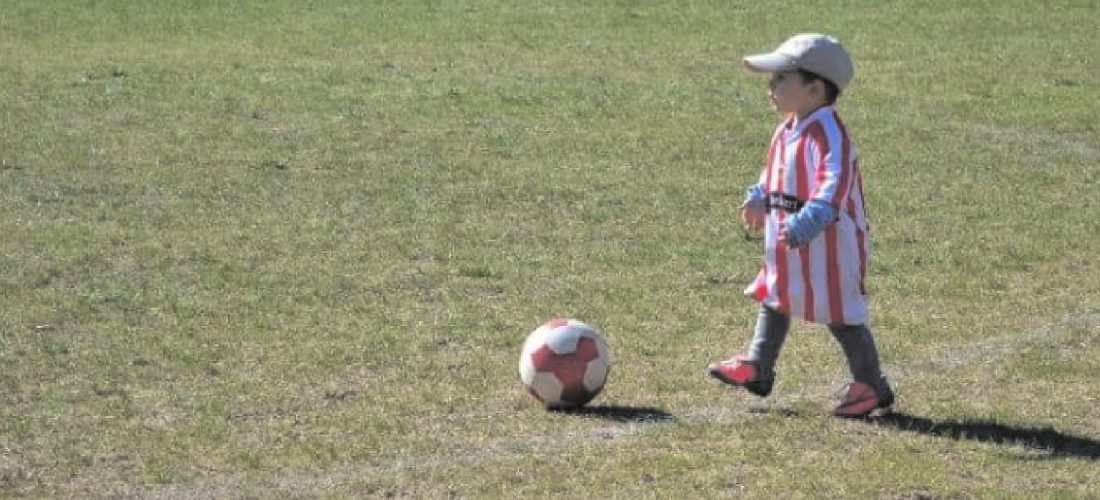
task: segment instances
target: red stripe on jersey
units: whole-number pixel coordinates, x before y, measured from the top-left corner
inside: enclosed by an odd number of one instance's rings
[[[777,310],[785,314],[790,314],[790,306],[789,299],[790,295],[789,284],[788,253],[787,246],[776,239],[775,248],[776,258],[776,278]],[[779,144],[778,154],[779,159],[776,171],[775,187],[770,189],[769,192],[785,192],[787,161],[786,157],[785,134],[781,134],[778,140]],[[774,209],[772,212],[776,218],[776,230],[781,231],[785,223],[787,213],[781,209]]]
[[[775,142],[777,158],[773,158],[773,163],[770,165],[769,172],[773,176],[770,183],[766,188],[766,192],[783,192],[785,187],[786,180],[785,173],[787,169],[786,152],[786,133],[784,132],[777,135]]]
[[[799,255],[804,299],[804,310],[803,314],[806,320],[814,322],[815,312],[815,306],[813,289],[809,245],[808,244],[797,251]],[[804,202],[809,199],[808,170],[806,160],[806,150],[808,146],[807,135],[802,135],[797,146],[795,163],[797,183],[797,196],[799,200]]]
[[[806,159],[807,137],[803,134],[799,139],[796,148],[796,152],[795,165],[797,186],[795,191],[799,200],[803,202],[808,201],[809,196],[807,168]]]
[[[764,179],[763,190],[766,194],[769,191],[770,187],[772,166],[775,158],[777,139],[774,137],[772,143],[768,151],[766,163],[764,167],[763,175]]]
[[[861,172],[858,165],[858,159],[853,162],[853,169],[855,173],[855,184],[854,188],[856,191],[860,204],[860,208],[862,213],[862,217],[869,229],[868,212],[863,192],[863,184]]]
[[[771,191],[771,173],[773,168],[778,145],[782,143],[783,133],[787,126],[787,121],[779,125],[774,132],[768,152],[763,174],[764,180],[763,189],[765,193]]]
[[[860,292],[863,295],[867,295],[865,284],[866,268],[867,262],[866,239],[865,231],[856,222],[855,227],[855,234],[858,253],[859,266]],[[854,222],[856,219],[856,204],[854,200],[850,198],[847,204],[846,212]]]
[[[852,172],[854,168],[851,156],[851,141],[846,129],[840,118],[834,112],[833,117],[842,137],[842,147],[841,170],[833,201],[834,207],[839,211],[844,200],[849,197],[852,180]]]
[[[839,269],[839,254],[836,225],[832,224],[825,230],[826,252],[826,265],[829,309],[830,313],[829,324],[842,324],[844,320],[844,312],[841,282],[841,275]]]
[[[801,267],[804,292],[804,311],[803,315],[806,320],[811,322],[815,321],[815,312],[816,308],[812,280],[812,275],[810,267],[810,250],[808,245],[798,250],[801,262]]]
[[[820,120],[812,122],[808,125],[803,133],[811,138],[817,150],[817,162],[814,166],[815,172],[816,185],[821,186],[825,181],[827,171],[825,159],[831,150],[828,140]]]
[[[785,244],[780,243],[776,245],[776,265],[777,281],[776,279],[777,310],[785,314],[790,314],[789,272],[787,263],[788,255],[788,251]]]
[[[767,282],[767,266],[766,262],[762,265],[762,269],[758,276],[755,285],[755,289],[753,292],[753,296],[757,301],[762,302],[768,297]]]
[[[867,254],[867,241],[864,227],[860,227],[858,221],[855,226],[858,249],[859,262],[860,290],[861,294],[868,295],[865,284],[868,257]],[[857,161],[853,165],[855,172],[856,183],[854,188],[859,197],[861,204],[862,215],[866,225],[866,207],[862,192],[862,180]],[[856,211],[857,207],[853,198],[849,196],[849,212],[853,221],[857,221],[856,217]]]

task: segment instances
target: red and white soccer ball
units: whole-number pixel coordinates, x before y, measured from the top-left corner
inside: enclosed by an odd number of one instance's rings
[[[549,408],[574,408],[582,406],[592,400],[604,387],[611,364],[609,349],[605,341],[597,330],[580,321],[564,318],[556,318],[542,325],[530,333],[523,347],[519,363],[519,369],[522,382],[529,393]]]

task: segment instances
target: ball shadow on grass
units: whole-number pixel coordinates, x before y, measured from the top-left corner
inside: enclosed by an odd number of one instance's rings
[[[621,423],[650,423],[674,420],[675,416],[661,409],[649,407],[637,407],[614,405],[595,405],[593,406],[584,406],[577,408],[553,408],[548,411],[561,414],[600,418]]]

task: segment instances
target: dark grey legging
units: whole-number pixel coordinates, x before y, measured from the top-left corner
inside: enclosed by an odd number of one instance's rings
[[[841,346],[847,359],[853,379],[878,388],[883,384],[878,352],[871,332],[866,325],[828,325],[829,330]],[[760,310],[752,342],[747,355],[748,359],[757,365],[762,378],[773,377],[775,364],[790,328],[790,317],[764,306]]]

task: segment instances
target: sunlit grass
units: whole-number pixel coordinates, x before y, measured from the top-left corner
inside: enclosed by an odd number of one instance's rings
[[[704,2],[506,3],[484,2],[102,2],[0,1],[0,351],[0,496],[112,495],[216,497],[312,494],[341,496],[840,496],[863,497],[1089,495],[1097,457],[1098,297],[1096,166],[1100,151],[1092,116],[1099,94],[1092,4],[851,3],[838,10]],[[826,416],[846,369],[839,349],[821,328],[797,324],[781,361],[776,397],[759,403],[703,377],[702,368],[743,348],[755,311],[740,292],[759,267],[761,240],[739,228],[735,210],[745,186],[757,177],[775,119],[763,100],[763,79],[741,72],[738,59],[805,29],[835,33],[853,50],[858,78],[839,107],[858,144],[876,245],[871,267],[872,326],[898,390],[900,419],[875,423],[837,421]],[[516,358],[527,331],[557,315],[577,317],[604,330],[616,359],[608,387],[595,403],[663,418],[639,419],[547,413],[517,387]]]

